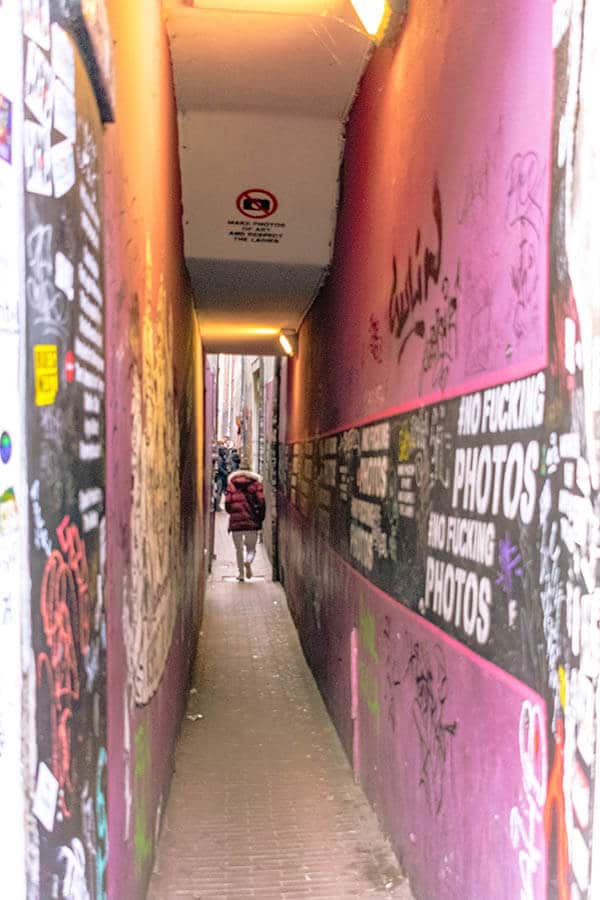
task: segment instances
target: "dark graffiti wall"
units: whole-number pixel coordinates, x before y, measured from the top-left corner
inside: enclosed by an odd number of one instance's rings
[[[531,587],[538,582],[539,562],[536,545],[539,528],[539,501],[548,467],[556,472],[557,462],[552,463],[553,445],[544,439],[545,373],[323,438],[288,447],[288,500],[316,525],[318,532],[340,555],[386,593],[422,615],[489,660],[538,689],[546,682],[538,667],[538,649],[543,641],[541,608],[537,615]]]
[[[416,897],[432,898],[595,898],[600,890],[600,798],[597,766],[600,615],[597,349],[599,272],[589,235],[597,232],[597,215],[589,199],[600,181],[594,146],[592,87],[598,50],[598,11],[588,3],[503,4],[501,20],[493,3],[428,1],[411,7],[399,46],[375,53],[349,123],[343,199],[330,278],[302,327],[298,357],[287,368],[287,445],[281,473],[282,566],[290,604],[306,651],[348,754],[410,874]]]
[[[106,896],[107,831],[106,796],[107,777],[105,671],[106,634],[103,589],[105,554],[104,488],[104,395],[105,391],[102,188],[102,134],[96,99],[74,42],[49,15],[47,4],[30,4],[24,16],[24,65],[25,257],[27,323],[28,468],[30,512],[31,607],[31,645],[35,668],[35,722],[37,761],[31,809],[37,821],[39,852],[39,897],[87,897],[99,900]]]

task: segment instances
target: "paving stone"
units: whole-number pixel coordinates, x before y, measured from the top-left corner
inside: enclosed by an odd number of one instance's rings
[[[270,566],[260,544],[253,570],[260,578],[244,583],[222,581],[235,567],[235,558],[224,512],[216,515],[216,564],[208,586],[200,647],[187,714],[203,714],[196,722],[184,719],[176,758],[175,773],[147,900],[242,900],[247,897],[262,900],[338,900],[374,897],[413,900],[409,886],[352,772],[302,654],[281,586],[270,581]]]

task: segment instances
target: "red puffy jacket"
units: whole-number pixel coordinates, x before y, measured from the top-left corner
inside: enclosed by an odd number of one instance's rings
[[[261,477],[255,473],[245,470],[236,470],[229,475],[225,504],[226,510],[229,514],[229,532],[261,530],[265,515],[265,501]]]

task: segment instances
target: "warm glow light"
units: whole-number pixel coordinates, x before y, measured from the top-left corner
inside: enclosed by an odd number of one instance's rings
[[[287,335],[283,333],[279,335],[279,342],[289,357],[294,355],[294,349],[290,343],[290,340]]]
[[[382,25],[387,12],[388,12],[386,0],[351,0],[353,6],[364,27],[369,35],[373,36],[377,35]]]
[[[288,356],[293,356],[293,348],[289,339],[285,333],[281,332],[279,335],[279,341],[283,349]]]
[[[222,339],[276,336],[279,332],[279,328],[268,326],[262,326],[242,325],[223,322],[201,322],[200,323],[202,337],[210,339]]]
[[[184,0],[185,5],[195,6],[200,9],[233,11],[240,12],[260,12],[282,14],[307,14],[320,15],[323,10],[323,0]]]

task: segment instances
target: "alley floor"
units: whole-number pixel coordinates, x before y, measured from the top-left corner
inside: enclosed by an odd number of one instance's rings
[[[408,884],[360,788],[354,782],[352,772],[302,654],[281,586],[271,581],[268,559],[259,545],[253,580],[238,584],[233,545],[227,531],[227,514],[217,513],[216,558],[208,587],[199,657],[176,757],[176,768],[148,900],[179,898],[290,900],[309,897],[318,900],[370,897],[412,900]]]

